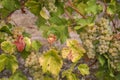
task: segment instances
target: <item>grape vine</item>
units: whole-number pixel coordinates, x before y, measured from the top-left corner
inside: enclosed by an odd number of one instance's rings
[[[23,59],[22,63],[25,69],[27,69],[30,76],[32,76],[33,80],[76,80],[83,79],[88,80],[87,77],[92,75],[96,76],[92,80],[98,79],[96,80],[120,80],[120,42],[120,28],[119,24],[120,12],[120,0],[0,0],[0,74],[4,74],[4,71],[9,70],[10,75],[5,77],[0,75],[0,80],[7,80],[5,79],[12,80],[29,80],[29,78],[21,68],[20,62],[17,58],[19,57]],[[31,40],[30,34],[26,33],[24,29],[18,26],[15,22],[12,23],[11,16],[15,11],[20,10],[22,14],[27,14],[27,10],[37,17],[35,24],[42,33],[48,44],[49,45],[47,50],[41,50],[45,44],[42,44],[41,41],[35,40]],[[75,33],[79,36],[79,40],[70,38],[70,34],[71,32]],[[59,41],[62,47],[58,49],[55,45]],[[96,71],[92,73],[92,66],[98,66]],[[95,60],[95,64],[93,61],[92,65],[88,64],[93,60]]]

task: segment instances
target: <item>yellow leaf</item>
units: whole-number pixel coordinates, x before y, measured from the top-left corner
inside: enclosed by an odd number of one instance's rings
[[[40,15],[45,19],[47,20],[47,18],[48,20],[50,16],[48,11],[44,6],[40,12]]]

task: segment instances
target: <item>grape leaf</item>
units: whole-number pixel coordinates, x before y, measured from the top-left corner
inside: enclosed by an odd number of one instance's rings
[[[85,19],[82,18],[77,20],[76,21],[78,25],[77,27],[76,25],[74,29],[77,30],[81,29],[82,28],[87,26],[91,26],[94,25],[93,20],[94,22],[94,18],[93,17],[89,17]]]
[[[56,1],[55,4],[56,8],[57,6],[57,11],[53,12],[51,12],[51,16],[55,16],[55,15],[59,16],[63,14],[64,12],[64,2],[62,2]]]
[[[16,57],[12,55],[6,55],[6,69],[8,69],[12,71],[13,74],[16,70],[17,68],[18,70],[18,65]]]
[[[92,14],[91,13],[95,15],[96,13],[97,15],[98,9],[99,9],[97,3],[96,5],[96,0],[90,0],[87,2],[87,6],[85,10],[88,14]]]
[[[78,67],[79,70],[83,76],[86,75],[90,74],[89,70],[89,66],[88,68],[87,64],[80,64]]]
[[[16,9],[20,8],[20,2],[17,0],[2,0],[2,6],[6,9],[10,11],[14,11]]]
[[[16,46],[18,51],[21,52],[24,50],[25,46],[25,42],[22,35],[19,35],[16,41],[14,41],[14,43]]]
[[[11,54],[15,52],[15,45],[13,44],[9,41],[5,41],[1,43],[1,49],[6,53],[7,53]]]
[[[75,74],[71,73],[70,75],[70,73],[66,75],[67,80],[79,80],[76,76]]]
[[[25,4],[28,9],[34,14],[38,16],[40,12],[41,8],[41,4],[36,0],[28,0]]]
[[[63,64],[62,60],[58,54],[58,52],[56,50],[52,49],[48,51],[43,54],[39,59],[40,64],[42,67],[42,69],[44,73],[48,71],[53,74],[56,75],[58,75]]]
[[[24,37],[25,45],[26,43],[25,50],[28,51],[31,49],[31,41],[28,37]]]
[[[65,76],[67,80],[79,80],[74,73],[73,73],[68,70],[67,70],[63,72],[62,75],[63,79]]]
[[[16,71],[10,78],[9,80],[27,80],[26,76],[21,73],[23,72],[19,71]]]
[[[41,43],[37,40],[33,40],[35,41],[32,41],[32,46],[33,50],[38,51],[39,51],[40,47],[41,47]]]
[[[7,17],[10,13],[10,11],[6,9],[2,8],[0,8],[0,15],[3,15],[1,16],[0,17],[2,19],[6,18],[6,15]]]
[[[0,42],[1,44],[4,40],[5,42],[6,33],[2,32],[0,32]]]
[[[64,43],[69,36],[68,27],[64,25],[60,26],[58,27],[60,28],[57,28],[60,34],[60,38],[59,36],[61,43]]]
[[[45,75],[47,76],[43,76],[42,80],[55,80],[49,76]]]
[[[80,45],[77,40],[67,40],[66,45],[67,43],[67,48],[63,48],[62,52],[62,56],[63,58],[67,58],[71,60],[72,62],[76,62],[77,61],[84,55],[85,51],[85,49],[81,46]]]
[[[16,57],[12,55],[5,54],[1,54],[0,57],[1,61],[0,59],[0,65],[1,63],[0,67],[0,71],[1,71],[5,68],[11,70],[13,74],[15,72],[18,67],[18,65]]]
[[[117,74],[115,77],[116,80],[120,80],[120,74]]]
[[[48,11],[44,6],[40,12],[40,14],[44,19],[48,20],[50,16]]]
[[[117,69],[117,71],[120,71],[120,65],[119,61],[116,65]]]
[[[66,25],[67,24],[67,20],[63,18],[57,17],[59,16],[53,16],[55,17],[50,17],[50,20],[49,18],[50,23],[53,23],[57,25]]]
[[[98,59],[102,67],[104,64],[105,64],[106,60],[103,56],[99,56]]]
[[[0,54],[0,73],[5,67],[5,65],[6,57],[3,53],[1,56]]]
[[[98,80],[116,80],[115,77],[111,77],[109,74],[109,72],[106,64],[104,67],[100,67],[98,71],[97,71],[95,75]]]
[[[8,27],[9,26],[4,26],[1,28],[0,29],[1,32],[5,32],[9,34],[13,34],[12,33]]]
[[[77,7],[79,11],[83,14],[85,14],[85,12],[86,4],[85,4],[82,2],[78,4]]]

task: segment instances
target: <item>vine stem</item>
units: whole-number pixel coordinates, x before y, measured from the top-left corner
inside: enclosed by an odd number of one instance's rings
[[[73,9],[85,19],[87,17],[85,16],[80,12],[79,11],[73,4],[70,0],[68,0],[69,6]]]
[[[67,11],[66,6],[64,8],[66,16],[70,19],[73,20],[73,16],[71,16],[71,14]]]

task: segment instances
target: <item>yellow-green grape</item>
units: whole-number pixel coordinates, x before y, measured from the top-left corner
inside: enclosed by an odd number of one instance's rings
[[[95,56],[95,47],[93,43],[93,42],[96,38],[96,34],[94,34],[96,31],[96,27],[94,26],[90,27],[87,27],[85,30],[85,32],[82,32],[80,33],[80,37],[82,41],[84,48],[85,46],[86,52],[89,58],[94,58]]]
[[[118,56],[120,55],[120,41],[119,40],[115,40],[115,38],[111,43],[110,45],[109,52],[112,56]],[[115,54],[116,54],[117,55],[115,55]]]
[[[98,24],[97,29],[97,33],[96,31],[98,38],[97,36],[99,43],[98,42],[97,52],[99,52],[101,54],[107,53],[109,49],[109,45],[112,38],[112,34],[111,27],[110,27],[108,22],[110,22],[106,19],[102,18]]]
[[[13,37],[16,38],[17,38],[18,35],[22,35],[22,34],[24,31],[25,30],[21,27],[14,27],[12,30]]]
[[[98,24],[97,22],[97,24],[93,26],[89,26],[85,28],[81,33],[80,31],[80,37],[82,41],[84,47],[85,47],[87,54],[89,58],[94,58],[96,52],[97,53],[103,54],[108,52],[109,50],[109,48],[110,42],[112,38],[112,34],[111,27],[109,25],[109,21],[106,19],[102,18],[99,22]]]
[[[52,12],[56,12],[57,10],[57,8],[54,3],[49,3],[48,5],[49,7],[49,11]]]
[[[26,67],[30,67],[35,68],[33,66],[39,65],[38,58],[38,57],[33,51],[28,57],[26,60],[25,65]]]
[[[109,52],[109,56],[111,59],[111,67],[116,70],[119,71],[120,71],[120,67],[119,69],[120,63],[120,41],[116,39],[113,39],[110,44]]]
[[[50,3],[55,3],[55,0],[46,0]]]
[[[30,74],[33,76],[34,80],[40,80],[42,73],[41,68],[39,63],[38,56],[36,53],[32,52],[31,53],[27,58],[25,62],[25,66],[29,68]]]
[[[35,80],[41,80],[42,75],[42,71],[41,70],[37,70],[37,71],[32,72],[33,78]]]

